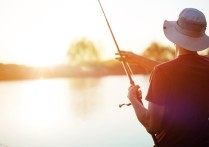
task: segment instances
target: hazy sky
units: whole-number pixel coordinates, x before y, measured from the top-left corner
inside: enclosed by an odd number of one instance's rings
[[[97,0],[0,0],[0,62],[33,65],[52,65],[64,62],[66,57],[67,50],[72,42],[76,39],[85,36],[91,39],[98,45],[103,48],[103,56],[105,59],[110,58],[114,58],[114,53],[116,52],[116,48],[112,39],[101,10]],[[167,45],[173,45],[164,36],[162,29],[163,20],[176,20],[181,10],[186,7],[191,7],[196,8],[204,12],[209,22],[209,0],[100,0],[103,6],[117,41],[121,49],[129,50],[138,53],[143,51],[151,42],[155,41]],[[209,34],[207,29],[207,34]]]

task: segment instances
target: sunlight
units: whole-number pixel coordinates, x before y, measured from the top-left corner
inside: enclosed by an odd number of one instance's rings
[[[17,37],[14,42],[10,45],[10,49],[11,48],[17,49],[9,53],[14,56],[11,57],[11,60],[17,64],[24,64],[30,66],[36,66],[40,67],[47,66],[53,66],[59,64],[61,64],[64,60],[65,55],[66,57],[66,51],[64,50],[53,49],[51,46],[51,41],[43,39],[47,36],[44,36],[44,33],[41,37],[39,33],[34,33],[38,30],[35,29],[35,30],[23,33],[18,35],[18,39]],[[54,47],[57,48],[62,47],[62,45],[57,46],[59,45],[54,44]],[[53,40],[52,36],[47,38]],[[28,34],[32,34],[32,36],[28,37],[26,37],[30,35]],[[35,44],[34,42],[35,40]]]
[[[14,63],[19,64],[21,64],[29,66],[38,67],[50,67],[58,65],[63,63],[64,61],[63,57],[57,57],[56,54],[52,54],[47,56],[48,55],[41,54],[43,55],[35,55],[34,53],[34,56],[27,56],[23,57]]]
[[[112,59],[116,50],[115,46],[97,1],[93,0],[55,0],[51,1],[45,0],[23,0],[19,1],[12,0],[8,1],[0,1],[0,18],[1,22],[0,31],[0,62],[9,63],[21,64],[33,66],[52,66],[64,62],[68,48],[74,39],[85,36],[95,42],[101,43],[103,48],[102,59]],[[189,5],[186,3],[181,3],[181,6],[174,1],[172,1],[173,4],[172,11],[164,15],[165,8],[168,8],[167,3],[170,7],[170,3],[164,2],[156,7],[151,7],[152,12],[157,12],[155,13],[147,13],[145,14],[147,7],[150,7],[150,1],[143,1],[143,6],[138,5],[138,1],[123,1],[101,0],[101,1],[106,13],[117,41],[121,49],[128,50],[138,53],[143,51],[149,44],[151,42],[155,41],[170,45],[170,43],[166,38],[161,30],[162,26],[162,22],[165,18],[171,20],[175,18],[177,12],[183,7]],[[203,9],[206,14],[206,19],[208,16],[208,10],[206,2],[202,3],[191,2],[189,6]],[[160,2],[154,2],[153,6]],[[209,30],[208,29],[206,33],[207,35]]]
[[[23,87],[23,91],[26,96],[22,97],[21,103],[25,103],[20,106],[25,106],[20,108],[19,107],[18,117],[21,124],[24,128],[37,129],[42,130],[49,129],[53,127],[59,127],[56,125],[62,122],[67,122],[67,120],[66,116],[69,116],[67,109],[66,111],[68,102],[66,98],[65,100],[67,101],[60,101],[59,96],[60,96],[64,97],[65,93],[65,91],[60,90],[59,84],[57,85],[50,84],[47,80],[39,79],[41,80],[36,80],[29,84],[25,87]]]
[[[21,59],[21,62],[19,59],[19,63],[26,64],[27,66],[42,67],[50,67],[58,65],[63,63],[64,60],[63,57],[57,57],[57,54],[53,54],[47,55],[46,54],[36,55],[35,54],[32,56],[27,56]]]

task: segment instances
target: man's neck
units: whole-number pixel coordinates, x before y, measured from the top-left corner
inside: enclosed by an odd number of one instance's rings
[[[195,51],[190,51],[180,47],[176,46],[176,54],[177,52],[176,56],[185,55],[190,54],[197,55],[197,52]]]

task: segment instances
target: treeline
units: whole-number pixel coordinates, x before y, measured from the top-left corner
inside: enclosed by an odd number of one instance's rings
[[[69,64],[56,66],[52,67],[42,68],[38,68],[32,67],[13,64],[0,64],[0,80],[25,80],[29,79],[48,78],[58,78],[63,77],[61,78],[76,77],[98,77],[110,75],[121,75],[126,74],[121,63],[115,60],[103,61],[99,60],[99,53],[98,55],[95,45],[90,42],[83,40],[86,42],[79,42],[79,41],[72,46],[69,51],[68,54],[71,59],[75,59],[75,64]],[[174,48],[163,46],[157,43],[152,43],[149,47],[145,49],[141,55],[153,60],[165,62],[171,60],[175,58],[175,53]],[[134,74],[148,74],[151,72],[137,65],[131,65],[131,68]],[[209,55],[209,50],[206,50],[205,55]],[[85,61],[81,60],[85,58]],[[79,45],[79,47],[76,46]]]
[[[41,68],[25,66],[13,64],[0,64],[0,81],[19,80],[39,79],[42,78],[59,78],[80,77],[98,77],[112,75],[121,75],[125,74],[125,73],[121,64],[116,61],[112,60],[113,61],[106,61],[97,63],[96,65],[80,66],[61,65],[52,67],[47,67]],[[137,68],[135,67],[133,71],[136,74],[146,74],[146,71],[142,68]]]

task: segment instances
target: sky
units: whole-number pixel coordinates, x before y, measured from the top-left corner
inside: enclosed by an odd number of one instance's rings
[[[116,52],[116,48],[109,30],[106,23],[99,4],[97,0],[0,0],[0,63],[12,63],[33,66],[51,66],[67,62],[66,57],[67,51],[72,43],[77,39],[85,37],[93,41],[98,47],[102,48],[102,55],[103,59],[110,59],[114,58],[114,53]],[[158,42],[164,45],[173,45],[165,37],[163,33],[162,26],[164,20],[177,20],[179,14],[182,9],[188,7],[196,8],[202,11],[208,20],[209,18],[209,0],[100,0],[119,46],[121,50],[125,50],[132,51],[136,53],[140,53],[153,42]],[[205,34],[209,34],[208,29]]]

